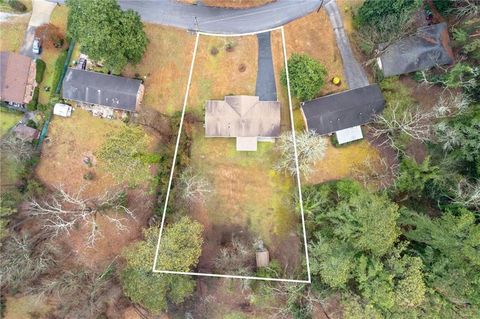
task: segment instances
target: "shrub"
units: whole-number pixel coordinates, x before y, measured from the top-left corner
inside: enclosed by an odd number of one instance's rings
[[[46,68],[46,64],[43,60],[39,59],[36,59],[36,81],[38,84],[42,82],[44,74]]]
[[[326,68],[317,61],[305,54],[298,54],[294,53],[288,60],[288,66],[290,87],[293,94],[295,96],[301,101],[313,99],[317,95],[324,84],[327,73]],[[283,68],[281,75],[282,85],[287,86],[286,70]]]
[[[31,101],[27,104],[27,110],[30,111],[34,111],[37,109],[37,105],[39,93],[39,90],[38,85],[34,90],[33,96]]]
[[[20,12],[24,12],[28,9],[27,8],[23,3],[18,0],[7,0],[8,5],[14,10]]]
[[[54,94],[59,83],[61,78],[64,66],[65,61],[67,57],[67,51],[63,51],[58,57],[56,61],[55,62],[51,85],[52,83],[52,95]]]

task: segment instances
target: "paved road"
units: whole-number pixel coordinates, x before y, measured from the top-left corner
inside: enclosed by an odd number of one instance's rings
[[[184,29],[197,30],[208,33],[229,34],[245,33],[256,32],[269,29],[283,25],[291,21],[304,16],[313,11],[317,10],[323,0],[278,0],[272,3],[256,8],[231,10],[231,9],[209,7],[201,5],[190,5],[181,3],[175,0],[119,0],[118,2],[123,9],[132,9],[138,12],[144,21],[166,25],[173,26]],[[63,0],[47,0],[49,1],[63,3]]]
[[[338,47],[341,55],[344,69],[345,78],[349,88],[352,89],[362,87],[369,85],[367,76],[362,66],[357,61],[354,56],[347,36],[344,29],[342,18],[338,9],[336,1],[326,1],[324,7],[326,10],[334,30]]]
[[[271,43],[270,32],[266,32],[257,34],[258,44],[258,63],[256,85],[256,94],[260,99],[262,101],[276,101],[277,97],[276,86],[274,72],[272,56]]]
[[[33,58],[37,58],[40,57],[32,52],[32,47],[35,34],[36,28],[41,25],[49,22],[51,13],[52,13],[55,6],[55,4],[51,2],[44,0],[33,0],[33,7],[32,12],[22,47],[21,46],[20,52],[21,54],[29,56]]]

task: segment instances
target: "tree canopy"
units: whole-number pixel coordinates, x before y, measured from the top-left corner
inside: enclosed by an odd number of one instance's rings
[[[289,83],[293,95],[302,101],[312,99],[317,95],[324,84],[327,73],[326,68],[320,63],[306,54],[300,54],[294,53],[288,60]],[[287,83],[286,70],[283,68],[281,75],[281,81],[286,87]]]
[[[126,266],[122,271],[120,277],[125,294],[134,302],[139,303],[149,310],[154,313],[159,313],[166,310],[169,302],[174,304],[178,304],[184,301],[186,297],[193,293],[195,286],[195,281],[186,276],[178,276],[165,274],[153,273],[152,268],[158,236],[158,228],[155,227],[145,230],[144,236],[144,240],[134,244],[123,253],[126,260]],[[176,251],[177,255],[173,255],[174,260],[173,265],[182,270],[189,270],[198,263],[198,259],[201,251],[202,240],[200,236],[202,227],[199,223],[184,217],[178,222],[166,228],[162,241],[166,241],[168,247],[173,247],[173,249],[181,249],[181,245],[187,246],[187,258],[180,258],[185,255]],[[168,267],[172,266],[168,260],[160,259],[157,265],[157,269],[163,269],[170,270]]]
[[[88,55],[91,59],[102,62],[107,67],[117,73],[128,63],[138,63],[141,59],[145,51],[148,40],[146,35],[139,15],[132,10],[122,11],[116,0],[67,0],[67,4],[70,9],[68,19],[68,34],[80,43],[82,52]]]

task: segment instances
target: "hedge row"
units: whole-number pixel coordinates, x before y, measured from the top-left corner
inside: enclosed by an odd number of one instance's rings
[[[44,74],[46,68],[46,64],[43,60],[39,59],[36,59],[36,81],[39,85],[43,80]]]

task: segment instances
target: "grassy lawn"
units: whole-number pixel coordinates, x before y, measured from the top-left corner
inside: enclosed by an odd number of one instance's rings
[[[313,173],[306,179],[303,182],[307,184],[317,184],[326,182],[332,180],[340,179],[348,177],[353,177],[353,171],[366,161],[370,161],[374,163],[379,163],[380,160],[378,150],[368,143],[367,139],[360,140],[344,146],[336,147],[331,144],[329,136],[324,138],[327,139],[327,146],[325,158],[315,164]]]
[[[209,219],[215,224],[220,225],[224,224],[237,225],[247,228],[269,245],[274,245],[273,239],[277,236],[284,238],[296,225],[293,203],[288,200],[293,198],[295,188],[292,179],[276,172],[273,167],[277,154],[273,151],[274,143],[258,143],[258,152],[236,152],[235,138],[205,138],[203,128],[200,124],[195,128],[191,153],[192,165],[195,171],[204,176],[213,184],[213,195],[208,200],[206,205]]]
[[[19,120],[23,117],[23,113],[7,111],[0,109],[0,137],[3,137]]]
[[[128,77],[140,77],[144,79],[145,89],[145,93],[142,107],[153,109],[163,113],[171,114],[182,109],[185,92],[195,40],[195,36],[179,29],[150,24],[146,24],[145,28],[149,41],[146,52],[141,62],[136,65],[128,65],[121,74]]]
[[[57,59],[61,53],[63,49],[58,49],[53,47],[51,48],[44,48],[42,52],[41,58],[46,64],[46,68],[43,80],[40,86],[39,97],[39,104],[47,104],[49,100],[51,93],[55,89],[52,85],[53,77],[54,75],[55,63]],[[58,27],[63,34],[66,34],[66,27],[68,12],[68,8],[65,6],[56,6],[51,16],[50,22]],[[48,93],[43,89],[46,87],[50,87],[50,91]]]
[[[203,114],[204,105],[206,100],[211,99],[223,99],[225,95],[254,95],[256,82],[257,70],[257,57],[258,45],[256,36],[252,36],[228,38],[205,36],[201,36],[196,57],[188,103],[189,110],[194,112],[198,115]],[[245,69],[243,72],[238,69],[243,64]],[[234,48],[227,52],[227,46]]]
[[[108,174],[97,169],[95,163],[91,169],[82,161],[85,156],[92,156],[101,146],[106,139],[109,133],[117,131],[125,124],[119,120],[106,120],[94,117],[90,113],[77,107],[71,118],[54,117],[50,125],[48,135],[48,142],[43,145],[41,160],[36,168],[36,173],[39,179],[47,185],[52,186],[63,185],[68,189],[79,189],[82,185],[86,185],[86,195],[94,195],[102,192],[116,184],[115,180]],[[88,171],[94,171],[96,178],[92,181],[85,181],[83,177]]]

